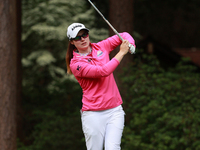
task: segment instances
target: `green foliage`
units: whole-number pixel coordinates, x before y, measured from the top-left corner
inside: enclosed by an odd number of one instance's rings
[[[123,144],[123,149],[130,150],[134,149],[141,150],[186,150],[200,149],[200,134],[199,130],[200,116],[200,76],[198,73],[194,73],[196,67],[185,65],[188,60],[184,60],[178,64],[176,68],[166,71],[160,68],[158,61],[154,56],[143,55],[142,58],[147,62],[143,63],[139,59],[136,59],[131,71],[127,70],[123,78],[123,86],[127,85],[127,93],[124,101],[124,105],[126,113],[126,126],[124,131]],[[131,74],[128,77],[127,74]]]
[[[94,26],[95,26],[94,9],[92,8],[88,9],[86,6],[86,1],[76,0],[71,1],[69,0],[50,0],[38,2],[36,6],[31,8],[32,9],[27,9],[27,7],[30,7],[31,1],[26,3],[29,4],[24,3],[23,8],[22,22],[23,30],[22,39],[24,43],[24,47],[28,50],[25,54],[30,51],[30,45],[32,45],[31,50],[43,49],[48,49],[53,48],[59,51],[66,49],[66,43],[67,39],[66,34],[67,28],[71,23],[76,22],[81,22],[87,26],[91,31],[95,31]],[[104,38],[108,35],[108,31],[102,28],[100,31],[96,30],[96,33],[92,33],[90,36],[92,40],[96,41]],[[94,36],[98,34],[100,36]]]
[[[200,10],[199,8],[200,4],[200,0],[175,0],[177,1],[171,0],[161,0],[163,1],[157,0],[152,1],[146,0],[134,0],[134,29],[138,32],[143,35],[151,35],[153,38],[158,40],[163,43],[166,43],[172,47],[180,47],[185,48],[198,47],[200,46],[199,42],[200,28],[199,30],[200,23],[196,20],[200,20]]]
[[[23,146],[18,150],[42,150],[46,149],[50,150],[63,149],[80,149],[84,150],[85,148],[85,143],[82,132],[81,127],[80,115],[78,114],[77,113],[80,111],[76,110],[76,114],[73,111],[69,117],[57,115],[54,110],[48,110],[50,111],[42,112],[35,112],[35,115],[43,116],[44,117],[41,122],[37,124],[34,128],[34,131],[32,135],[35,140],[34,141],[32,145],[28,146]]]

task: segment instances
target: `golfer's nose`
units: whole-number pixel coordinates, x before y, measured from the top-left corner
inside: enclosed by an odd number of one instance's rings
[[[84,37],[81,37],[81,41],[85,39]]]

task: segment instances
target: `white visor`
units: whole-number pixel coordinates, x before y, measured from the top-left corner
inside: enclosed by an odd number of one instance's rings
[[[90,30],[86,28],[83,24],[79,23],[74,23],[70,25],[67,30],[67,36],[70,40],[76,37],[79,31],[83,29],[87,30],[88,31]]]

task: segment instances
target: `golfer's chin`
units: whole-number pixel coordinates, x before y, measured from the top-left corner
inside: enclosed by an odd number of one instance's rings
[[[82,47],[87,49],[89,45],[89,43],[87,42],[85,42],[81,44]]]
[[[89,48],[89,44],[84,44],[82,45],[81,45],[80,49],[83,51],[87,51]]]

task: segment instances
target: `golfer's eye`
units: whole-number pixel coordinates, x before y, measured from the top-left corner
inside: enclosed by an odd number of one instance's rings
[[[82,37],[84,38],[88,37],[88,32],[87,32],[83,34]]]
[[[77,36],[73,39],[76,41],[77,41],[81,40],[81,36]]]
[[[85,38],[87,38],[89,34],[87,33],[89,32],[87,32],[83,33],[81,36],[77,36],[72,40],[79,41],[80,41],[82,37]]]

